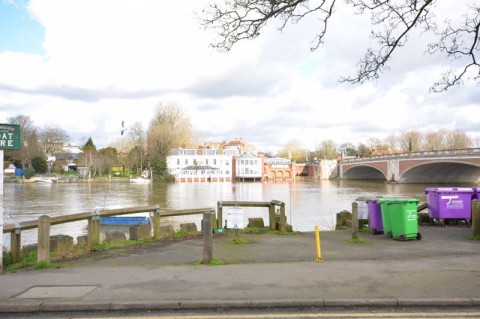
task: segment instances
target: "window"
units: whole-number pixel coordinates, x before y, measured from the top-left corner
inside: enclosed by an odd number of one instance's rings
[[[188,165],[188,159],[185,159],[185,165]]]
[[[213,161],[214,166],[215,165],[217,164],[217,160],[215,158]]]
[[[205,162],[207,166],[209,164],[209,160],[207,159],[205,161],[207,162]]]
[[[177,159],[177,165],[180,165],[180,159]]]

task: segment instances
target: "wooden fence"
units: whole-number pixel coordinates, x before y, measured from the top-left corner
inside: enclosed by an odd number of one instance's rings
[[[121,215],[137,213],[149,213],[153,224],[153,237],[157,240],[161,238],[160,229],[160,217],[167,217],[200,214],[215,214],[215,207],[195,209],[177,210],[160,210],[159,205],[150,206],[115,209],[96,209],[92,212],[87,212],[69,215],[51,217],[44,215],[40,216],[38,220],[26,221],[13,224],[5,224],[2,232],[11,234],[11,252],[13,260],[17,262],[20,258],[21,248],[21,231],[38,228],[37,260],[49,262],[50,250],[50,227],[53,225],[68,223],[84,220],[88,220],[87,235],[87,244],[89,248],[100,243],[100,217],[116,216]]]
[[[156,241],[161,238],[160,229],[160,217],[167,217],[201,214],[208,214],[215,215],[215,207],[179,210],[161,210],[159,205],[148,206],[114,209],[94,209],[93,212],[87,212],[75,214],[50,217],[46,215],[42,215],[37,220],[25,221],[17,223],[4,225],[3,233],[10,233],[11,237],[11,249],[12,259],[17,262],[20,258],[21,252],[21,231],[38,228],[37,260],[49,262],[50,256],[50,229],[52,225],[68,223],[84,220],[88,220],[87,235],[87,245],[90,249],[95,245],[100,244],[100,217],[115,216],[138,213],[149,213],[153,226],[153,237]],[[223,207],[229,206],[236,207],[265,207],[269,208],[269,225],[272,230],[276,229],[275,209],[278,205],[280,212],[279,230],[283,232],[286,230],[285,203],[277,200],[273,200],[270,202],[250,202],[228,201],[219,201],[217,205],[217,214],[216,223],[213,223],[213,227],[222,227],[223,223]]]
[[[286,231],[286,222],[285,207],[285,203],[277,200],[273,200],[270,202],[255,202],[233,201],[219,201],[217,204],[217,224],[222,226],[223,220],[223,207],[265,207],[269,209],[269,223],[271,231],[276,229],[276,214],[275,210],[277,205],[280,210],[280,214],[279,229],[282,233]]]

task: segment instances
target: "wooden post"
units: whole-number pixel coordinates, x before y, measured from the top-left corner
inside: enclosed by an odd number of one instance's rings
[[[212,213],[204,213],[203,215],[202,226],[204,237],[203,258],[203,264],[209,264],[212,259],[213,253],[213,246],[212,225]]]
[[[479,200],[475,199],[472,202],[472,236],[475,237],[480,237],[480,205]]]
[[[160,240],[161,238],[161,234],[160,225],[161,227],[160,220],[160,209],[158,208],[153,214],[153,224],[154,240]]]
[[[12,261],[15,263],[20,261],[21,253],[21,231],[22,230],[18,229],[13,232],[11,232],[11,249]]]
[[[219,228],[223,228],[223,206],[221,201],[220,200],[217,204],[217,225]]]
[[[280,230],[281,232],[285,232],[286,230],[286,218],[285,209],[285,205],[283,202],[280,207]]]
[[[46,215],[41,215],[38,220],[38,235],[37,258],[37,262],[45,262],[48,264],[50,261],[50,217]]]
[[[357,202],[353,202],[352,205],[352,239],[358,239],[359,222],[358,219],[358,204]]]
[[[97,214],[95,210],[92,217],[88,219],[88,234],[87,236],[88,246],[90,249],[95,245],[99,245],[100,243],[100,218]]]
[[[275,209],[275,206],[272,202],[269,207],[269,222],[270,228],[271,230],[275,230],[276,228]]]

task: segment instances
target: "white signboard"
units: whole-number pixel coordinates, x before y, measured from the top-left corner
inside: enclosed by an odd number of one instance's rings
[[[245,228],[245,217],[244,210],[241,208],[229,208],[227,214],[227,222],[226,227],[232,229],[241,229]]]
[[[361,201],[359,202],[358,203],[358,219],[368,219],[368,206],[366,202],[362,201]]]

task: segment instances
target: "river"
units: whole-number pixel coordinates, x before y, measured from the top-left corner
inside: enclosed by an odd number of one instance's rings
[[[279,200],[285,202],[287,221],[295,231],[313,231],[316,225],[322,230],[334,230],[336,214],[343,210],[351,211],[352,202],[360,196],[387,195],[417,198],[421,201],[425,202],[424,189],[430,187],[477,187],[477,185],[462,184],[452,185],[418,184],[395,184],[376,181],[347,181],[315,180],[317,181],[299,181],[288,183],[237,182],[233,183],[155,183],[149,184],[113,183],[63,183],[53,184],[31,183],[4,183],[4,224],[36,219],[42,215],[58,216],[91,211],[95,208],[108,207],[126,207],[156,205],[166,209],[182,209],[216,207],[217,201],[264,201]],[[63,234],[75,237],[86,234],[86,221],[52,226],[51,235]],[[201,216],[187,216],[185,217],[174,217],[162,223],[172,224],[177,231],[181,222],[195,222],[200,229]],[[262,217],[267,225],[268,222],[268,210],[263,208],[244,209],[246,217]],[[36,243],[36,229],[22,233],[22,244]],[[10,238],[4,234],[4,244],[8,249]]]

